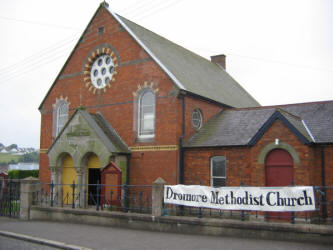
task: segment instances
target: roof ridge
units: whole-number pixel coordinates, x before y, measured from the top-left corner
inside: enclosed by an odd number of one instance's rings
[[[301,117],[291,113],[292,112],[289,112],[281,108],[280,108],[275,109],[279,112],[288,114],[289,115],[297,119],[298,120],[302,121],[302,118]]]
[[[325,100],[327,101],[322,101],[304,102],[299,103],[283,104],[272,105],[262,106],[252,107],[236,108],[232,108],[229,110],[257,110],[266,109],[270,109],[277,108],[275,109],[281,108],[294,106],[309,105],[316,104],[320,104],[333,103],[333,100]]]

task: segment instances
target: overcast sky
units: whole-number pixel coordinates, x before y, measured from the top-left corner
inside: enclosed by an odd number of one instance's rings
[[[109,0],[111,10],[207,58],[212,55],[227,54],[227,71],[262,105],[270,105],[333,100],[333,0],[231,0]],[[101,0],[29,0],[0,0],[0,118],[0,142],[6,145],[16,143],[20,147],[32,147],[39,148],[40,130],[40,119],[39,106],[85,27],[100,4]]]

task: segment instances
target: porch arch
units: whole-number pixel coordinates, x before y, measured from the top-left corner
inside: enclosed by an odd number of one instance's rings
[[[300,163],[300,160],[298,154],[294,148],[290,145],[284,142],[280,142],[277,146],[274,142],[265,146],[261,151],[258,158],[258,162],[259,164],[263,164],[265,163],[265,159],[268,153],[273,150],[276,149],[282,149],[288,152],[291,156],[295,165]]]

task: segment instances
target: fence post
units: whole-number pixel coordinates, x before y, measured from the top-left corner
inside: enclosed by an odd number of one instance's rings
[[[125,184],[123,185],[124,191],[124,199],[125,197],[124,201],[123,210],[124,212],[128,212],[129,210],[129,204],[130,206],[129,199],[129,188],[127,184]]]
[[[54,184],[52,179],[50,186],[51,190],[51,198],[50,196],[51,200],[51,204],[50,204],[52,208],[54,204]]]
[[[245,212],[242,208],[241,213],[241,221],[244,221],[245,219]],[[241,187],[245,186],[245,184],[243,178],[243,176],[241,182]]]
[[[99,211],[100,201],[100,185],[99,181],[97,181],[96,194],[96,201],[97,199],[96,206],[96,210]]]
[[[20,219],[25,220],[29,220],[30,218],[30,208],[32,204],[33,206],[33,197],[34,193],[40,190],[40,183],[39,179],[31,177],[28,177],[28,178],[21,180],[20,187]]]
[[[155,216],[160,216],[162,215],[164,192],[164,187],[167,183],[160,177],[157,179],[156,179],[152,186],[152,215]]]
[[[291,212],[291,224],[295,224],[295,212],[293,212],[295,211]],[[292,179],[291,184],[292,188],[294,186],[294,182]]]
[[[72,207],[74,210],[75,206],[75,181],[73,181],[72,188]]]

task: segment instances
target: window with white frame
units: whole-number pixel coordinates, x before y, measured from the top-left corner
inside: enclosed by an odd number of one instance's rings
[[[215,156],[211,158],[211,186],[216,187],[221,187],[226,186],[226,158],[223,156]]]
[[[155,97],[154,93],[150,90],[147,90],[141,94],[138,104],[138,137],[141,138],[150,138],[154,137],[155,131]]]
[[[64,101],[58,105],[56,112],[56,136],[58,135],[63,128],[66,123],[68,119],[68,104]]]

